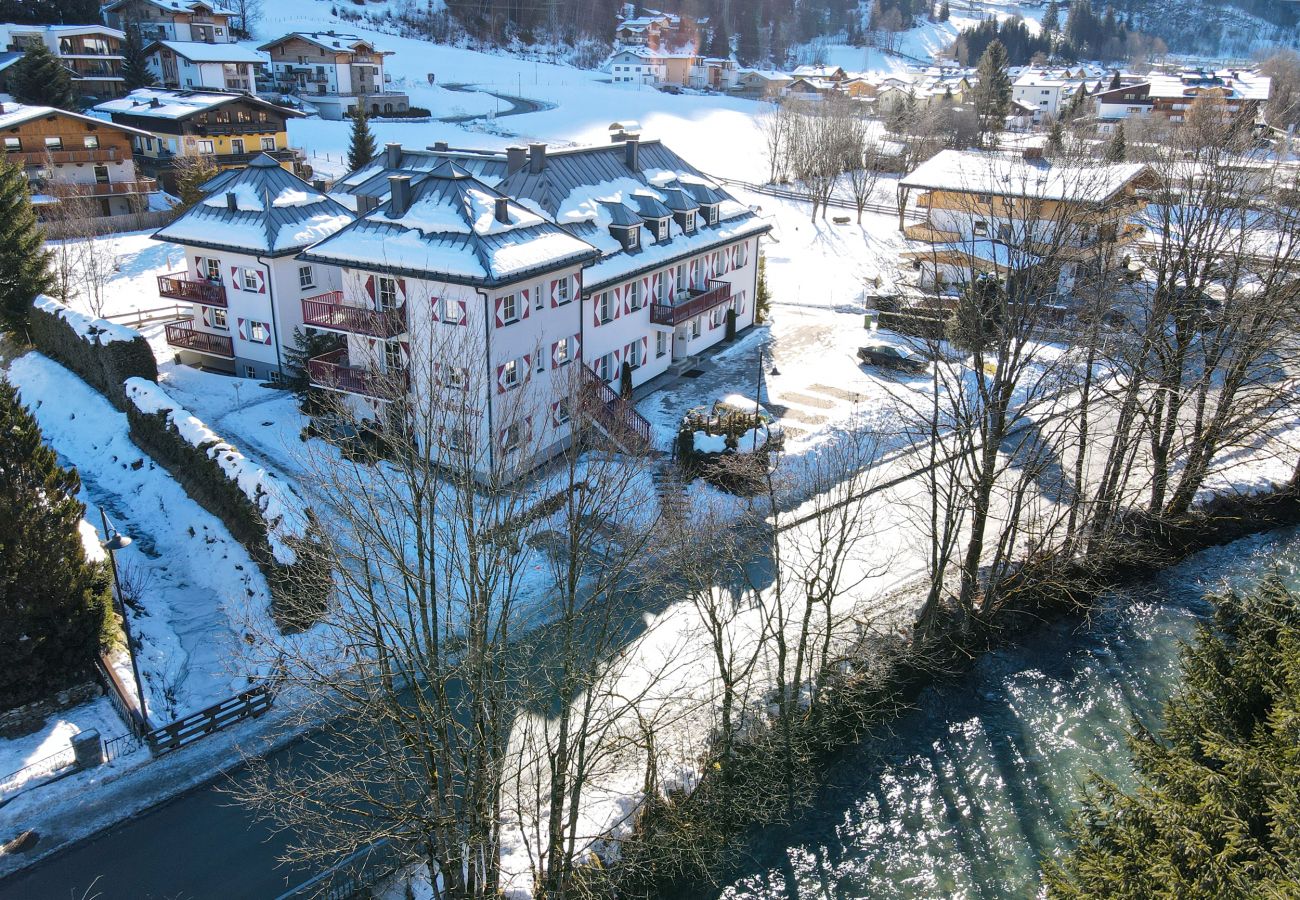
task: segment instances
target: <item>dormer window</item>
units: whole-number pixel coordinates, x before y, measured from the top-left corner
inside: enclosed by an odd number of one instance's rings
[[[694,232],[696,228],[696,211],[687,211],[684,215],[684,222],[683,229],[685,233],[690,234]]]
[[[669,218],[658,219],[657,226],[657,240],[661,242],[669,240]]]
[[[636,250],[639,246],[639,233],[640,229],[637,227],[633,227],[626,230],[625,249],[630,250]]]
[[[707,225],[714,225],[718,224],[719,218],[719,206],[716,204],[709,204],[704,207]]]

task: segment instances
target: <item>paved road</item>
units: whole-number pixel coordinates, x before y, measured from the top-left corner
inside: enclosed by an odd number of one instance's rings
[[[508,105],[506,109],[501,109],[491,114],[471,114],[443,117],[439,121],[454,124],[464,124],[480,120],[494,119],[540,111],[550,108],[547,104],[527,98],[508,95],[486,90],[467,84],[445,84],[441,86],[450,91],[464,93],[481,93],[494,97]]]

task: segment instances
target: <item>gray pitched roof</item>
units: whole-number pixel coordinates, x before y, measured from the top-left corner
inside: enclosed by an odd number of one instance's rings
[[[384,204],[299,256],[303,259],[337,265],[352,266],[453,283],[488,286],[515,282],[536,274],[592,260],[599,252],[583,241],[516,202],[507,200],[505,223],[496,218],[497,199],[505,197],[464,168],[444,159],[433,170],[412,178],[410,203],[401,211],[390,197]]]
[[[282,169],[277,161],[265,154],[258,154],[247,167],[225,171],[203,185],[207,195],[177,219],[154,234],[155,239],[206,248],[231,250],[259,255],[282,256],[296,253],[344,227],[354,217],[347,209],[295,175]]]

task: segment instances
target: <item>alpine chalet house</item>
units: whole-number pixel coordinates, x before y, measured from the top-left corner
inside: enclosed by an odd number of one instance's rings
[[[384,60],[392,51],[382,51],[356,35],[327,31],[323,32],[294,32],[263,45],[259,49],[270,53],[270,65],[277,87],[282,91],[295,94],[311,104],[323,119],[338,120],[348,116],[359,103],[371,114],[404,113],[410,108],[407,94],[387,89],[388,77],[384,70]]]
[[[339,290],[339,270],[296,259],[299,252],[351,223],[353,214],[320,191],[285,170],[270,155],[260,154],[245,168],[225,171],[205,184],[206,197],[152,237],[179,245],[185,249],[186,269],[157,278],[161,297],[191,303],[193,314],[188,322],[166,326],[166,338],[183,362],[277,383],[283,376],[286,350],[294,347],[293,329],[302,327],[303,298]]]
[[[382,392],[372,389],[375,377],[406,366],[416,397],[436,396],[444,386],[420,383],[431,378],[425,347],[441,347],[460,333],[467,337],[452,382],[478,392],[467,404],[479,411],[468,444],[485,450],[470,463],[476,472],[486,474],[523,449],[529,459],[544,459],[568,444],[571,412],[563,396],[575,383],[600,399],[590,417],[617,440],[649,441],[649,424],[613,390],[624,382],[641,385],[753,323],[759,238],[771,228],[658,141],[627,137],[617,144],[555,151],[540,143],[494,152],[455,150],[440,144],[427,151],[408,151],[392,143],[372,163],[334,185],[363,215],[355,223],[302,254],[302,260],[344,268],[344,291],[328,301],[358,312],[317,318],[305,307],[306,326],[349,332],[346,352],[312,362],[313,381],[349,395],[381,416]],[[549,398],[546,409],[516,419],[512,393],[525,385]],[[395,309],[405,332],[379,335],[369,323]],[[447,451],[462,453],[466,436],[456,436]]]
[[[133,156],[133,141],[149,136],[147,132],[56,108],[8,103],[0,104],[0,137],[3,141],[4,159],[23,167],[32,188],[33,202],[42,218],[51,218],[63,202],[77,199],[71,214],[77,217],[125,215],[140,212],[147,206],[147,196],[159,190],[155,181],[138,177]]]
[[[956,289],[978,277],[993,277],[1004,282],[1015,274],[1048,263],[1054,268],[1058,293],[1066,296],[1104,268],[1121,264],[1127,248],[1139,239],[1144,229],[1130,220],[1145,207],[1138,190],[1149,186],[1150,170],[1142,164],[1061,165],[1027,154],[943,150],[902,178],[898,186],[901,231],[910,239],[929,243],[928,247],[904,252],[902,256],[919,274],[919,286],[925,289]],[[904,224],[910,198],[915,193],[914,209],[924,213],[923,221]]]
[[[1261,123],[1263,110],[1271,95],[1271,79],[1249,70],[1218,71],[1195,69],[1173,74],[1152,74],[1140,80],[1129,78],[1119,87],[1101,92],[1095,98],[1095,108],[1101,133],[1112,132],[1116,123],[1129,118],[1152,117],[1177,125],[1183,122],[1192,105],[1200,100],[1216,104],[1224,120],[1242,119],[1251,123]]]
[[[231,19],[236,15],[226,4],[201,0],[114,0],[103,7],[105,19],[110,26],[120,29],[134,27],[140,30],[142,41],[161,40],[214,43],[229,43],[238,40],[231,27]]]
[[[232,92],[255,92],[255,73],[265,60],[256,52],[237,44],[171,41],[154,41],[144,49],[147,67],[161,87],[173,89],[201,89]]]
[[[95,109],[110,116],[113,122],[144,130],[150,134],[136,140],[136,158],[146,172],[160,179],[166,189],[176,191],[176,168],[185,157],[208,157],[218,170],[244,166],[261,154],[270,155],[284,168],[293,169],[297,156],[288,146],[286,119],[304,114],[274,105],[251,95],[219,92],[142,88],[116,100],[100,104]]]

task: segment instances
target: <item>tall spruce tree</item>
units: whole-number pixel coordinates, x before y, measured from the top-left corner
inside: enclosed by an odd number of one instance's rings
[[[1049,0],[1042,19],[1040,27],[1040,31],[1045,34],[1049,34],[1060,30],[1059,13],[1059,8],[1057,0]]]
[[[1127,151],[1123,123],[1120,122],[1106,147],[1104,157],[1107,162],[1116,163],[1125,162]]]
[[[44,248],[44,236],[31,203],[28,181],[22,169],[0,158],[0,316],[6,329],[19,330],[27,326],[32,302],[37,295],[51,290],[55,284],[49,268],[53,253]]]
[[[8,83],[14,99],[28,105],[47,106],[70,110],[76,110],[71,74],[42,43],[27,51],[11,68]]]
[[[376,153],[376,140],[370,129],[367,116],[362,104],[358,104],[353,116],[351,139],[349,150],[348,161],[350,170],[354,171],[361,168],[369,163]]]
[[[939,22],[946,22],[950,20],[950,5],[948,0],[943,0],[939,8],[938,19]]]
[[[739,12],[740,20],[737,53],[739,61],[744,65],[749,66],[755,65],[761,60],[762,52],[759,31],[758,10],[750,12],[743,11]]]
[[[104,566],[87,561],[79,524],[86,509],[76,498],[80,485],[76,471],[61,468],[53,451],[43,443],[40,430],[32,414],[19,402],[15,387],[0,379],[0,506],[5,512],[0,518],[0,660],[0,708],[6,709],[44,696],[83,680],[92,672],[97,652],[110,633],[110,583]]]
[[[1164,726],[1157,735],[1138,727],[1128,745],[1138,782],[1131,791],[1096,777],[1070,830],[1075,846],[1059,866],[1049,864],[1045,874],[1050,898],[1238,898],[1295,897],[1300,869],[1300,647],[1300,597],[1272,577],[1247,595],[1229,594],[1218,599],[1212,624],[1201,626],[1195,642],[1184,651],[1179,691],[1164,706]]]
[[[122,45],[123,62],[121,72],[127,91],[156,85],[157,81],[147,65],[138,27],[129,23],[125,29],[125,38]]]
[[[723,59],[730,58],[731,52],[730,39],[725,24],[721,23],[712,31],[710,42],[707,49],[707,53],[711,57]]]
[[[974,89],[974,106],[979,125],[979,136],[981,143],[1004,128],[1006,119],[1011,107],[1012,85],[1008,72],[1009,61],[1006,49],[999,40],[993,40],[980,58],[977,68],[978,81]]]

